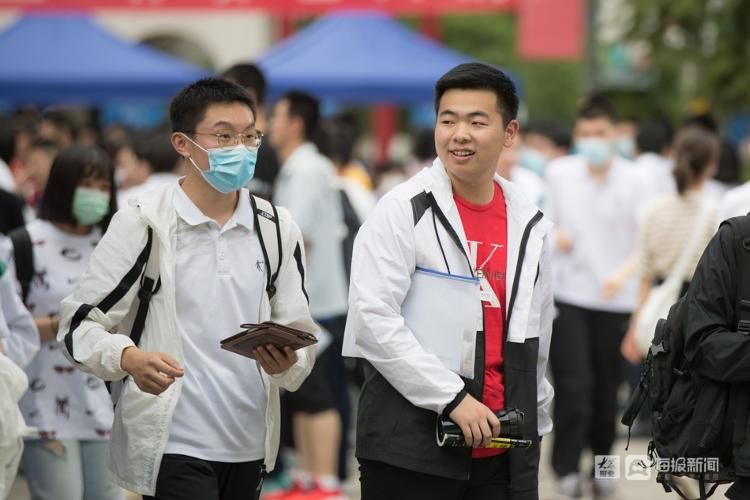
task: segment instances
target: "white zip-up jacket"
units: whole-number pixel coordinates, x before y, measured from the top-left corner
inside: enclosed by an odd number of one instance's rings
[[[119,380],[126,376],[120,365],[122,350],[134,344],[129,337],[138,306],[138,283],[145,263],[143,257],[149,225],[153,231],[153,245],[158,245],[160,288],[152,297],[139,347],[145,351],[166,352],[182,364],[184,360],[178,327],[175,294],[175,240],[177,217],[173,202],[174,190],[180,187],[175,183],[152,191],[131,202],[131,206],[119,211],[92,255],[90,264],[73,293],[62,302],[59,341],[64,342],[68,356],[83,370],[109,381]],[[142,392],[129,376],[123,387],[116,407],[111,441],[109,467],[113,480],[126,489],[145,495],[154,495],[161,459],[166,446],[173,414],[181,392],[183,380],[179,378],[164,392],[157,396]],[[271,301],[265,291],[259,309],[259,321],[272,321],[282,324],[295,323],[295,327],[314,333],[319,330],[310,316],[304,289],[304,248],[300,231],[287,210],[279,208],[282,258],[280,272],[276,282],[277,292]],[[277,455],[279,440],[279,388],[295,391],[311,371],[315,356],[314,346],[297,351],[299,358],[296,364],[281,374],[270,376],[260,369],[266,392],[265,466],[272,471]],[[247,285],[265,287],[265,282]],[[275,242],[265,242],[269,250]]]
[[[464,388],[465,384],[461,377],[448,369],[432,354],[426,351],[406,325],[400,311],[416,267],[446,271],[443,250],[451,269],[461,274],[468,274],[466,256],[470,255],[463,226],[454,200],[450,179],[440,160],[436,159],[433,166],[425,169],[384,196],[358,233],[354,252],[349,302],[350,306],[343,351],[344,356],[364,357],[405,398],[415,406],[441,414]],[[540,436],[552,431],[550,408],[554,391],[545,376],[554,311],[552,295],[548,235],[553,226],[514,184],[497,175],[494,180],[502,186],[507,208],[507,296],[509,301],[506,311],[506,343],[519,345],[538,338],[538,355],[536,359],[536,387],[538,432]],[[429,206],[420,206],[419,194],[432,193],[439,207],[457,234],[465,253],[456,245],[440,222],[434,224]],[[511,351],[506,352],[506,365],[522,362],[509,358]],[[517,269],[520,251],[524,252],[521,269]],[[478,286],[475,291],[477,304],[481,303]],[[442,252],[435,235],[436,230],[442,243]],[[505,384],[513,384],[513,379],[509,375]]]

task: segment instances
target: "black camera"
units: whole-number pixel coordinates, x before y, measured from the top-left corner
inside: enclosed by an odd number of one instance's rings
[[[500,432],[498,437],[493,437],[486,448],[527,448],[531,446],[531,440],[523,439],[524,421],[524,413],[516,408],[503,410],[496,414],[500,422]],[[436,431],[437,444],[441,447],[468,447],[460,427],[446,416],[440,415],[437,420]]]

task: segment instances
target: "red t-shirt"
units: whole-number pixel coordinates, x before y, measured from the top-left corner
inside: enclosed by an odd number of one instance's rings
[[[494,412],[504,409],[503,361],[504,323],[506,300],[507,235],[507,211],[502,189],[495,182],[495,193],[492,201],[488,204],[480,206],[471,203],[454,194],[454,198],[463,224],[470,252],[469,257],[479,278],[484,315],[485,355],[484,385],[482,402]],[[493,456],[505,452],[501,449],[474,449],[472,456],[478,458]]]

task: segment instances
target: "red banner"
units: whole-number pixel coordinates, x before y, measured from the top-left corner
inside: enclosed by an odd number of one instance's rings
[[[397,14],[418,14],[467,13],[481,11],[512,11],[518,0],[0,0],[0,9],[7,8],[30,10],[61,10],[66,11],[126,9],[131,10],[191,10],[214,9],[256,9],[286,15],[321,14],[332,10],[353,9],[379,10]]]
[[[584,33],[585,4],[584,0],[519,0],[517,9],[518,17],[518,47],[519,55],[525,59],[577,59],[581,57]]]

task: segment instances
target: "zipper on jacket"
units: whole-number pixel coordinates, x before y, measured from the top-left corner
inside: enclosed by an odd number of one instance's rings
[[[509,337],[508,333],[511,318],[516,297],[518,291],[520,276],[526,252],[526,249],[531,231],[543,218],[543,213],[540,211],[537,212],[527,225],[524,230],[519,248],[519,252],[516,266],[514,279],[505,317],[504,331],[506,342]]]

